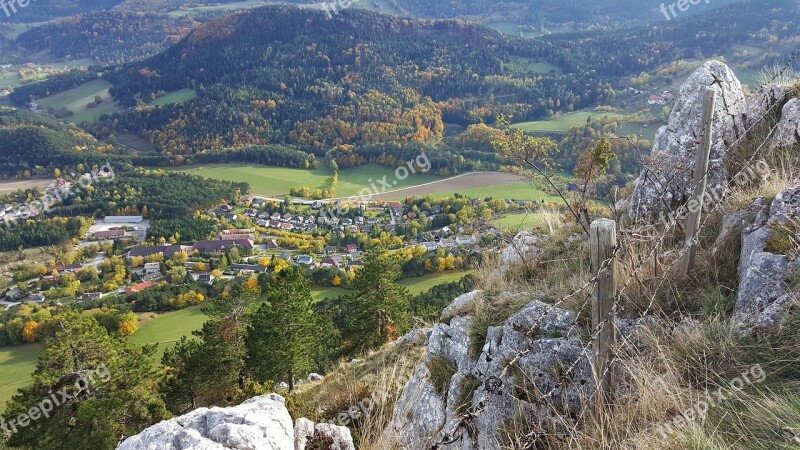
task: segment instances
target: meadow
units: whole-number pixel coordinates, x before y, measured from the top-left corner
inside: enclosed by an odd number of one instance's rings
[[[227,164],[215,164],[209,165],[191,166],[173,169],[209,178],[250,183],[251,194],[274,197],[288,194],[290,187],[300,188],[305,186],[311,189],[325,189],[329,187],[332,175],[328,168],[322,168],[310,170],[274,167],[255,165]],[[335,193],[335,197],[345,197],[358,195],[361,190],[385,176],[388,183],[395,183],[392,188],[399,189],[405,187],[409,187],[442,179],[432,175],[414,174],[403,180],[397,180],[394,174],[394,169],[384,166],[372,164],[340,170],[339,184]]]
[[[65,108],[74,114],[67,119],[73,123],[90,122],[96,122],[102,114],[116,112],[119,108],[109,93],[110,83],[103,80],[94,80],[71,89],[37,100],[37,103],[41,106],[57,109]],[[93,102],[98,95],[101,99],[101,103],[93,107],[88,107],[88,104]]]
[[[519,123],[512,125],[512,128],[522,129],[524,131],[534,133],[567,133],[572,127],[584,125],[588,119],[598,119],[610,116],[617,116],[621,118],[618,114],[590,111],[580,111],[577,112],[559,115],[546,120],[526,122]]]

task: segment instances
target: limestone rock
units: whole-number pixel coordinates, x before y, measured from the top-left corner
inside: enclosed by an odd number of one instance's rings
[[[745,126],[749,128],[759,122],[770,114],[779,112],[776,106],[784,103],[787,92],[785,86],[775,85],[767,86],[760,89],[746,100],[746,105],[742,117]]]
[[[511,244],[504,249],[501,255],[500,262],[501,267],[526,261],[530,258],[536,256],[541,253],[541,244],[545,238],[536,234],[524,231],[516,235],[512,240]]]
[[[184,415],[155,424],[138,434],[127,439],[120,444],[117,450],[304,450],[314,442],[329,442],[331,450],[355,450],[348,428],[324,424],[315,424],[305,419],[298,419],[297,436],[283,398],[275,393],[250,399],[239,405],[227,408],[200,408]]]
[[[538,420],[547,420],[549,408],[533,392],[550,394],[548,400],[571,410],[578,410],[594,389],[589,364],[577,332],[576,318],[572,313],[538,301],[532,301],[499,326],[489,327],[479,356],[474,359],[469,350],[474,347],[473,318],[467,315],[456,315],[447,323],[440,323],[435,326],[426,344],[426,362],[420,365],[404,388],[396,404],[391,421],[383,435],[387,448],[426,449],[456,430],[461,415],[469,408],[485,407],[471,426],[469,431],[448,438],[458,438],[446,448],[458,450],[485,450],[501,448],[504,427],[521,415]],[[454,371],[447,381],[445,393],[441,397],[432,383],[430,364],[434,358],[444,359],[453,365]],[[504,371],[506,364],[520,352],[525,353],[513,368]],[[462,295],[447,308],[457,312],[466,299]],[[555,377],[568,368],[573,368],[567,383]],[[447,374],[438,373],[438,384]]]
[[[753,225],[745,230],[742,240],[742,250],[739,265],[739,289],[734,310],[734,316],[740,324],[747,326],[775,326],[782,322],[781,315],[796,305],[796,299],[792,292],[787,292],[785,281],[787,277],[800,269],[800,262],[782,253],[772,253],[767,251],[767,244],[776,229],[782,227],[795,233],[795,240],[800,232],[796,226],[800,217],[800,185],[778,193],[766,213],[758,214]],[[799,249],[787,249],[795,251]]]
[[[315,382],[322,381],[324,378],[325,377],[317,373],[310,373],[307,378],[308,381],[311,382]]]
[[[800,99],[795,98],[788,101],[784,106],[781,113],[781,119],[771,140],[769,146],[771,149],[787,147],[790,147],[800,143]]]
[[[299,418],[295,424],[295,449],[301,450],[308,449],[347,450],[355,450],[351,435],[349,429],[345,427],[322,423],[317,424],[305,418]]]
[[[655,214],[668,210],[675,204],[688,198],[693,187],[693,168],[704,125],[702,121],[704,98],[708,90],[715,90],[717,94],[714,120],[712,124],[713,135],[708,183],[709,187],[727,187],[727,176],[723,161],[728,144],[736,140],[745,129],[746,103],[740,82],[728,66],[719,61],[708,61],[691,75],[681,88],[679,96],[669,117],[668,124],[658,130],[654,143],[651,165],[639,176],[631,201],[630,214],[636,216]],[[752,108],[757,109],[756,103]]]

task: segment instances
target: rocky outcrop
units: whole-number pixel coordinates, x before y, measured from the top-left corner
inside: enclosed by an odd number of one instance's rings
[[[781,119],[769,144],[770,149],[789,147],[796,145],[800,142],[800,99],[795,98],[790,100],[783,106],[781,114]]]
[[[798,306],[797,294],[787,287],[786,280],[800,271],[800,263],[797,259],[798,245],[800,241],[800,185],[780,192],[769,206],[762,200],[761,207],[752,224],[744,230],[742,240],[742,250],[739,265],[739,287],[734,312],[735,319],[742,325],[769,328],[780,325],[791,309]]]
[[[299,419],[294,427],[283,398],[276,394],[254,397],[237,406],[226,408],[201,408],[179,417],[164,421],[152,426],[135,436],[130,437],[120,444],[117,450],[224,450],[228,449],[247,450],[303,450],[308,449],[355,450],[352,438],[347,428],[328,424],[316,424],[306,419]]]
[[[681,88],[667,125],[658,130],[654,143],[651,165],[638,178],[629,209],[632,215],[639,216],[657,213],[670,209],[672,205],[688,198],[692,190],[694,162],[704,127],[702,120],[704,98],[708,90],[715,90],[717,94],[714,120],[712,124],[713,134],[708,186],[727,186],[727,178],[723,158],[730,143],[736,140],[745,129],[746,103],[740,82],[728,66],[719,61],[708,61],[691,75]],[[755,109],[768,102],[768,97],[751,105]]]
[[[511,242],[502,252],[500,260],[500,266],[504,267],[522,262],[527,262],[532,258],[538,256],[541,252],[541,245],[545,238],[538,234],[522,231],[513,238]]]
[[[527,424],[548,421],[548,404],[557,404],[566,411],[578,411],[594,389],[589,364],[577,332],[576,319],[572,313],[538,301],[532,301],[500,325],[483,330],[475,330],[475,319],[464,312],[459,305],[485,294],[477,291],[457,298],[442,317],[443,322],[435,326],[426,343],[426,361],[420,365],[405,387],[395,406],[391,422],[384,432],[387,448],[426,449],[457,430],[461,415],[468,410],[483,409],[466,432],[452,434],[449,439],[458,438],[446,448],[466,450],[501,448],[504,430],[509,430],[517,419]],[[522,353],[515,365],[504,371],[510,360]],[[479,356],[472,355],[470,349],[480,348]],[[569,374],[564,373],[569,367],[575,367]],[[462,313],[451,317],[457,310]]]

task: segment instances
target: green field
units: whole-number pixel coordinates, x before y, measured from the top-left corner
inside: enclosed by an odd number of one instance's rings
[[[12,71],[10,72],[5,72],[0,75],[0,88],[13,87],[20,84],[21,80],[18,71]]]
[[[426,275],[421,277],[404,279],[399,281],[400,284],[408,288],[409,292],[413,295],[418,295],[437,285],[457,281],[469,273],[469,271],[458,271],[456,272],[445,272]]]
[[[574,113],[564,114],[545,120],[519,123],[512,125],[512,128],[517,128],[527,132],[554,133],[567,133],[572,127],[584,125],[590,117],[595,120],[605,117],[611,116],[622,117],[617,114],[603,112],[587,111],[580,111]]]
[[[438,193],[434,197],[450,197],[457,193],[463,195],[473,198],[485,198],[489,197],[493,198],[519,200],[524,201],[533,201],[560,202],[560,198],[548,194],[535,187],[531,183],[524,181],[520,181],[505,184],[475,188],[463,189],[457,191]]]
[[[253,8],[273,4],[276,2],[272,2],[257,0],[244,0],[239,2],[229,3],[207,6],[199,6],[176,10],[169,12],[169,15],[175,17],[193,17],[199,14],[208,12],[236,10]]]
[[[197,97],[196,91],[190,88],[187,88],[169,93],[156,99],[149,103],[150,106],[162,106],[167,104],[176,103],[183,103]]]
[[[326,168],[311,170],[271,167],[255,165],[225,164],[191,166],[175,169],[209,178],[250,183],[251,194],[267,196],[280,196],[288,193],[290,187],[300,188],[305,186],[311,189],[328,189],[331,179],[331,172]],[[335,197],[345,197],[358,195],[361,190],[370,186],[370,179],[374,182],[386,176],[386,180],[391,184],[395,181],[394,169],[388,167],[372,164],[340,170],[339,185],[335,193]],[[393,188],[409,187],[441,179],[437,176],[416,174],[408,176],[404,181],[397,181]]]
[[[160,362],[161,357],[166,349],[170,347],[183,336],[190,336],[193,331],[200,329],[202,325],[208,318],[201,310],[204,305],[197,305],[182,310],[166,313],[159,316],[144,323],[129,339],[130,342],[137,344],[158,344],[157,351],[155,356],[156,360]]]
[[[30,374],[34,371],[39,357],[43,352],[43,346],[39,344],[27,344],[25,345],[0,348],[0,411],[5,410],[5,403],[16,393],[18,389],[27,386],[31,381]]]
[[[75,113],[67,119],[73,123],[87,122],[96,122],[102,114],[116,112],[119,108],[109,94],[109,89],[111,84],[103,80],[94,80],[71,89],[37,100],[37,103],[41,106],[57,109],[65,108]],[[88,108],[87,104],[93,101],[96,96],[100,96],[103,102],[92,108]]]
[[[515,232],[537,228],[547,228],[547,217],[551,213],[530,213],[524,212],[510,214],[492,221],[495,226],[507,232]]]

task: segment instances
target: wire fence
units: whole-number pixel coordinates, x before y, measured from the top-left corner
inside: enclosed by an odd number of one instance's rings
[[[581,365],[590,361],[593,347],[606,328],[610,327],[616,332],[614,318],[629,312],[626,307],[625,296],[632,283],[643,284],[639,276],[645,267],[658,267],[665,250],[675,245],[669,240],[679,231],[680,221],[674,220],[663,223],[650,223],[638,217],[635,223],[627,227],[619,227],[617,243],[610,257],[601,263],[597,272],[585,283],[547,306],[524,334],[531,340],[526,348],[515,353],[504,365],[497,375],[492,375],[483,380],[483,398],[457,418],[455,425],[448,431],[442,432],[440,438],[430,449],[437,450],[459,441],[474,422],[500,396],[504,395],[504,381],[510,369],[535,350],[534,342],[537,332],[549,315],[563,306],[569,300],[586,295],[577,307],[580,311],[590,306],[592,298],[591,292],[600,281],[601,274],[616,260],[627,274],[617,285],[612,309],[593,328],[583,344],[579,355],[564,371],[561,380],[569,380],[573,372]],[[603,372],[595,376],[595,380],[601,380],[616,367],[614,363],[624,357],[626,348],[634,341],[634,337],[645,321],[651,318],[657,307],[657,294],[668,280],[668,276],[662,276],[657,284],[650,291],[645,308],[635,313],[637,317],[627,333],[619,333],[620,338]],[[689,244],[696,245],[713,215],[725,203],[719,198],[705,213],[691,242],[681,241],[682,247],[675,249],[669,263],[659,270],[665,274],[671,273],[689,249]],[[676,176],[665,175],[642,160],[642,183],[650,182],[664,189],[656,194],[666,195]],[[730,143],[725,144],[727,151],[734,149],[772,114],[781,102],[775,101]],[[570,420],[559,413],[554,399],[566,387],[557,381],[550,390],[541,394],[537,400],[555,412],[552,416],[566,422]],[[759,157],[763,155],[765,146],[769,143],[778,125],[774,123],[747,160],[742,163],[741,169],[727,179],[734,179]],[[793,66],[800,53],[800,49],[792,52],[786,64],[757,90],[761,93]],[[526,449],[536,448],[541,428],[533,424],[533,430],[520,438],[521,448]],[[690,156],[699,145],[700,137],[713,128],[713,118],[702,125],[700,133],[685,149]],[[635,246],[643,243],[653,244],[651,250],[637,261],[633,260]],[[577,416],[581,420],[597,406],[586,400]],[[572,420],[567,435],[573,436],[580,425],[580,420]],[[516,242],[512,238],[508,243],[524,260],[524,249],[517,248]],[[726,114],[735,115],[730,109],[735,105],[729,105],[723,96],[722,107]],[[686,208],[692,199],[684,197],[677,208]],[[710,165],[702,177],[707,179],[714,167]],[[683,192],[692,192],[699,184],[695,184],[687,187]],[[568,334],[580,326],[576,320]],[[631,257],[631,264],[626,265],[624,256]],[[719,78],[713,74],[715,80],[710,86],[718,84]],[[556,358],[559,350],[551,350]],[[662,206],[675,208],[676,204]]]

